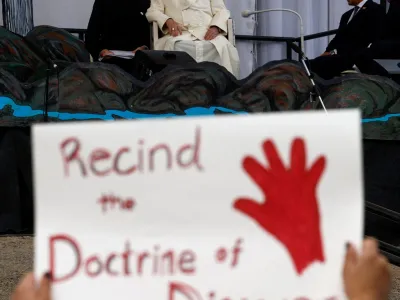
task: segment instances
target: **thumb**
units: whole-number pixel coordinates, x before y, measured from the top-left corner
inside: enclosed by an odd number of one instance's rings
[[[35,291],[35,283],[34,274],[32,273],[28,273],[22,278],[11,297],[11,300],[17,300],[25,298],[28,299],[34,299]]]
[[[350,244],[347,245],[347,250],[344,263],[343,273],[344,277],[351,272],[356,265],[359,257],[357,252],[354,246]]]
[[[40,285],[37,291],[37,299],[40,300],[50,300],[51,298],[51,275],[50,273],[46,273],[42,278],[40,284]]]
[[[240,211],[250,217],[253,218],[259,213],[261,205],[257,202],[252,199],[246,198],[238,198],[234,203],[234,207],[235,209]]]

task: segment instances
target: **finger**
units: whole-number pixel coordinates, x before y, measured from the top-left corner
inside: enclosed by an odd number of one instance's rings
[[[35,281],[34,274],[32,273],[28,273],[21,279],[19,284],[18,285],[19,288],[26,290],[30,290],[30,289],[34,290],[35,288]]]
[[[294,173],[299,174],[303,173],[306,167],[306,157],[304,140],[300,138],[296,138],[293,142],[292,144],[291,155],[291,169],[292,169]]]
[[[265,155],[269,163],[270,168],[273,173],[278,172],[284,171],[286,169],[285,168],[281,160],[276,148],[274,144],[271,140],[268,140],[264,142],[263,147]]]
[[[179,27],[178,23],[175,22],[173,26],[174,30],[173,29],[174,35],[175,37],[179,35]]]
[[[37,299],[40,300],[50,300],[51,290],[51,277],[50,273],[47,273],[42,277],[39,288],[37,291],[37,295],[38,295]]]
[[[25,275],[20,282],[20,285],[24,287],[31,288],[31,287],[35,287],[35,278],[33,273],[32,272]]]
[[[388,272],[390,273],[391,272],[390,268],[390,264],[388,260],[388,258],[381,254],[377,254],[379,255],[378,261],[380,265],[381,264],[383,266],[388,268]]]
[[[243,161],[243,168],[244,168],[246,172],[265,194],[269,193],[268,192],[268,187],[271,186],[272,182],[270,173],[257,161],[252,157],[246,157]]]
[[[390,282],[392,277],[392,273],[389,261],[388,260],[384,255],[379,254],[378,263],[379,266],[381,266],[382,272],[383,273],[382,278],[385,281],[387,281],[387,284],[390,288]]]
[[[248,216],[254,219],[256,215],[259,214],[261,205],[255,201],[251,199],[247,198],[238,198],[234,203],[234,208],[239,211]]]
[[[34,299],[35,293],[35,283],[34,274],[32,273],[28,273],[22,278],[16,288],[11,297],[11,300],[17,300],[23,298],[23,297],[27,299]]]
[[[347,250],[344,263],[343,274],[345,276],[354,268],[358,261],[359,256],[354,246],[350,244],[349,243]]]
[[[310,169],[308,173],[308,179],[312,186],[316,186],[318,183],[322,174],[325,169],[326,163],[326,159],[324,156],[320,156],[315,162]]]
[[[179,35],[183,34],[182,33],[182,26],[178,24],[177,28],[178,30]]]
[[[173,35],[175,30],[175,24],[170,24],[172,25],[168,28],[171,35]]]
[[[371,257],[377,256],[379,252],[378,249],[378,243],[375,239],[371,238],[367,238],[366,240],[365,238],[363,245],[363,249],[362,256],[370,258]]]
[[[205,36],[205,40],[209,40],[210,36],[210,32],[208,31]]]
[[[172,25],[173,33],[176,34],[177,34],[178,28],[178,24],[174,21]]]

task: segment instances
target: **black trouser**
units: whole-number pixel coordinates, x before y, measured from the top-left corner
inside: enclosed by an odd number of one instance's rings
[[[353,60],[355,64],[361,72],[366,74],[373,75],[378,75],[388,77],[391,75],[381,65],[374,61],[374,59],[400,59],[400,41],[390,40],[383,40],[375,43],[369,48],[361,51],[356,55],[355,55]]]
[[[327,56],[321,56],[309,61],[310,71],[316,74],[323,79],[328,80],[340,75],[344,71],[352,69],[354,63],[352,63],[350,56],[342,55],[331,55]]]
[[[322,78],[328,80],[340,75],[343,71],[350,70],[355,64],[362,73],[372,75],[378,75],[388,77],[391,75],[381,65],[374,61],[374,59],[400,59],[400,41],[392,40],[383,40],[375,43],[369,48],[364,49],[350,53],[318,57],[310,61],[310,70]]]

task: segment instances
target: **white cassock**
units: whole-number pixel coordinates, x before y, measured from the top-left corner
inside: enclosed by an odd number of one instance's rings
[[[151,0],[151,5],[146,14],[149,23],[156,22],[165,35],[154,44],[155,50],[178,51],[182,51],[186,52],[198,62],[207,61],[214,62],[223,66],[235,76],[239,78],[239,57],[237,49],[232,45],[226,37],[227,31],[227,24],[230,14],[225,5],[223,0]],[[184,26],[183,34],[176,37],[172,37],[164,26],[166,22],[170,18]],[[205,41],[204,38],[208,30],[211,26],[215,26],[221,29],[223,32],[214,39],[210,41]]]

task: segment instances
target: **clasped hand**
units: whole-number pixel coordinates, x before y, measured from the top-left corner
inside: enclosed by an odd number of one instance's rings
[[[211,26],[208,30],[204,38],[207,41],[215,39],[220,33],[219,28],[215,26]]]
[[[171,36],[176,37],[183,34],[182,33],[184,28],[183,26],[172,19],[168,19],[165,24],[168,30],[168,32]],[[220,33],[218,27],[214,26],[211,26],[204,37],[205,40],[208,41],[215,39]]]
[[[178,23],[174,20],[172,19],[168,19],[165,25],[167,26],[168,32],[171,36],[175,37],[181,35],[182,35],[183,27],[182,25]]]

